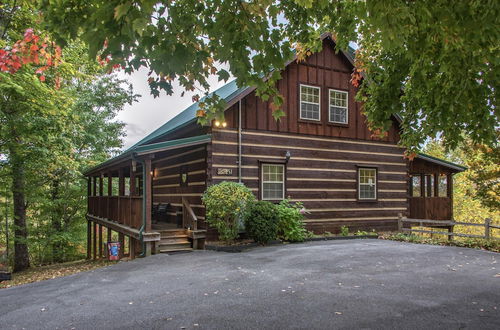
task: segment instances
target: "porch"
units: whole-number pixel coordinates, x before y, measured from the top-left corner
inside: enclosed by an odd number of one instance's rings
[[[114,161],[109,164],[105,163],[87,172],[88,180],[88,210],[87,214],[88,226],[87,230],[88,238],[87,258],[93,258],[104,257],[106,250],[103,243],[111,241],[114,231],[118,233],[117,237],[122,247],[122,257],[126,242],[130,258],[162,252],[168,252],[203,248],[206,230],[199,228],[199,218],[193,210],[189,200],[180,193],[173,196],[180,201],[173,210],[169,209],[170,203],[153,203],[154,194],[153,185],[159,172],[163,177],[167,173],[171,176],[176,176],[180,172],[177,165],[170,166],[164,170],[154,167],[156,162],[181,156],[181,148],[185,148],[187,140],[196,145],[206,143],[206,139],[190,138],[158,143],[142,154],[132,153]]]
[[[453,175],[457,173],[465,170],[465,168],[424,154],[419,154],[417,158],[410,162],[409,169],[409,219],[440,220],[453,220]],[[451,229],[450,226],[435,226]]]

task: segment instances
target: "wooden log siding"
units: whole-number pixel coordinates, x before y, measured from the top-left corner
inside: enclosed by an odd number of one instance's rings
[[[283,111],[287,114],[278,123],[274,120],[269,102],[263,102],[252,92],[241,101],[242,113],[242,129],[247,130],[253,130],[277,132],[285,132],[321,136],[339,137],[363,140],[377,140],[369,130],[366,124],[366,118],[361,111],[362,105],[354,100],[357,90],[350,82],[353,67],[343,55],[335,53],[333,42],[326,39],[323,43],[323,50],[310,56],[304,61],[299,63],[293,62],[282,72],[282,78],[278,83],[277,89],[284,97]],[[320,105],[321,121],[308,121],[299,119],[299,84],[321,87],[321,101]],[[339,125],[328,123],[328,89],[348,91],[348,109],[349,125]],[[236,128],[238,121],[237,103],[226,114],[226,120],[229,128]],[[395,122],[383,140],[396,143],[399,139],[397,126]]]
[[[152,163],[155,169],[155,176],[153,179],[153,204],[170,203],[174,210],[169,212],[169,216],[175,216],[177,211],[182,211],[182,198],[184,197],[188,201],[199,221],[198,228],[202,229],[205,228],[204,217],[205,211],[201,201],[201,195],[206,190],[207,170],[207,155],[206,146],[198,147],[175,150],[175,155],[171,152],[162,154],[156,156]],[[181,185],[181,169],[184,169],[187,174],[187,182]]]
[[[309,212],[306,222],[309,229],[319,232],[326,230],[336,232],[341,225],[346,225],[354,230],[363,228],[392,229],[397,228],[398,213],[406,214],[408,209],[407,188],[407,163],[403,156],[403,149],[394,144],[384,142],[349,140],[336,138],[307,136],[296,134],[243,130],[242,135],[242,181],[260,198],[260,176],[259,162],[284,160],[286,151],[290,151],[291,157],[287,164],[286,183],[286,196],[293,201],[302,201]],[[211,172],[212,184],[227,180],[237,181],[237,131],[233,129],[222,129],[212,131],[212,161]],[[374,202],[357,201],[357,184],[358,166],[376,166],[378,170],[377,194],[378,200]],[[217,175],[217,168],[233,168],[233,174],[229,176]]]

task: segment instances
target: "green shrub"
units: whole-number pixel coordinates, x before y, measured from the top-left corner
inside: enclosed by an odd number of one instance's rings
[[[276,206],[270,202],[266,201],[258,201],[251,206],[245,222],[247,234],[258,243],[264,244],[277,238],[277,233],[279,218],[277,212]]]
[[[237,238],[240,225],[240,219],[244,221],[250,205],[255,200],[255,196],[247,187],[242,184],[234,182],[224,181],[218,184],[210,186],[205,192],[202,197],[202,201],[206,207],[206,220],[209,225],[217,229],[219,235],[219,239],[225,241],[231,241]]]
[[[287,200],[283,200],[276,206],[279,218],[278,227],[278,238],[287,241],[295,242],[299,242],[304,241],[308,234],[307,230],[304,227],[303,219],[304,219],[303,211],[304,209],[302,203],[291,203]]]
[[[341,236],[348,236],[349,234],[349,228],[346,226],[341,226],[340,231]]]

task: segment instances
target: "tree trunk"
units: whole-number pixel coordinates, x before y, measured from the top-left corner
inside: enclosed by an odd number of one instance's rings
[[[25,166],[24,162],[14,149],[9,150],[12,163],[12,192],[13,196],[14,218],[14,272],[21,271],[30,267],[30,262],[29,258],[27,241],[28,235],[26,220],[25,184]]]
[[[63,248],[60,241],[54,241],[54,238],[61,234],[62,230],[61,217],[62,219],[59,202],[59,188],[60,184],[58,180],[56,179],[52,181],[51,189],[52,213],[52,220],[51,218],[52,226],[52,261],[58,263],[63,261]]]

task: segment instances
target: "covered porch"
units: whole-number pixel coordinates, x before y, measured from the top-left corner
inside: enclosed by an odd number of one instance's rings
[[[205,144],[210,140],[209,136],[204,135],[136,147],[131,150],[120,155],[87,171],[88,185],[87,239],[88,239],[87,257],[95,259],[106,255],[105,242],[111,241],[113,232],[117,232],[119,241],[122,247],[121,252],[122,256],[127,241],[130,259],[139,256],[146,256],[160,252],[202,248],[205,236],[205,230],[198,228],[198,217],[193,210],[188,199],[179,194],[180,206],[175,212],[169,212],[165,205],[153,203],[154,194],[153,187],[156,169],[154,162],[163,159],[176,157],[180,149]],[[176,166],[172,166],[167,170],[174,177],[178,172]],[[167,215],[171,221],[166,221]]]
[[[409,171],[409,218],[414,219],[445,220],[453,220],[453,175],[463,171],[467,168],[451,163],[423,154],[419,154],[414,160],[410,162]]]

